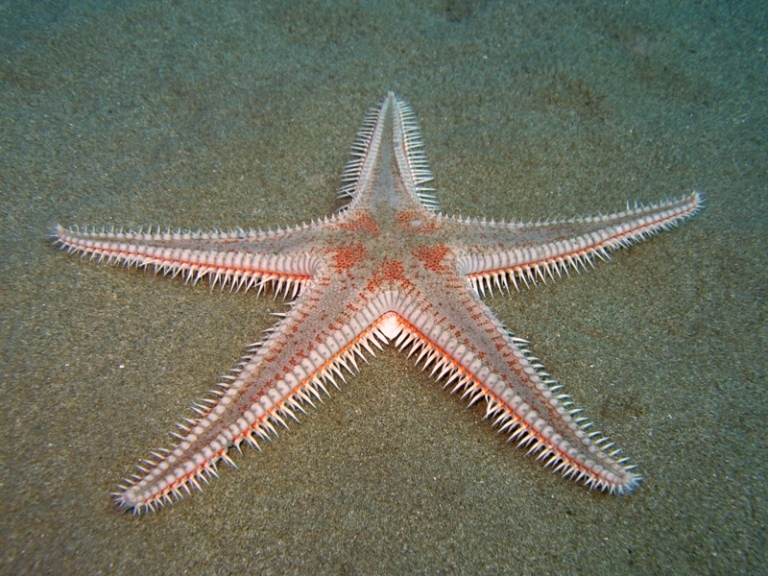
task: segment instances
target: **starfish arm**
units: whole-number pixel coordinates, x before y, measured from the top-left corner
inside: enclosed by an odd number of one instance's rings
[[[273,283],[276,289],[295,296],[301,286],[310,279],[317,260],[311,249],[325,229],[334,225],[338,218],[332,218],[324,221],[290,229],[270,231],[196,232],[183,232],[85,231],[57,226],[54,232],[54,242],[70,253],[76,253],[104,262],[151,269],[173,277],[180,275],[187,281],[195,283],[206,277],[213,288],[217,284],[237,290],[255,286],[260,290],[268,283]]]
[[[555,471],[600,490],[619,494],[632,491],[641,478],[626,465],[626,459],[617,459],[618,452],[601,433],[586,431],[592,425],[579,415],[567,395],[557,392],[561,387],[545,372],[543,367],[527,348],[525,342],[508,332],[466,282],[457,278],[453,284],[463,284],[461,297],[457,298],[456,286],[445,287],[443,293],[430,293],[429,302],[418,297],[407,297],[396,307],[398,330],[389,330],[396,346],[401,349],[410,348],[409,355],[413,354],[432,375],[473,404],[485,399],[487,418],[514,441]]]
[[[325,276],[309,283],[287,313],[264,341],[251,346],[226,383],[221,383],[214,396],[194,406],[195,417],[180,424],[181,434],[174,434],[178,442],[171,449],[152,452],[152,459],[143,460],[136,474],[124,480],[115,496],[119,508],[140,513],[173,502],[217,475],[217,463],[222,460],[234,464],[227,452],[234,446],[239,449],[243,441],[259,450],[258,442],[276,436],[278,428],[306,413],[307,408],[321,402],[331,386],[336,387],[345,380],[345,373],[356,374],[358,359],[388,340],[381,330],[383,316],[390,307],[388,294],[381,293],[363,303],[352,297],[356,292],[346,291],[330,278]]]
[[[419,127],[411,107],[403,100],[389,92],[379,105],[369,111],[364,120],[351,149],[351,156],[342,174],[342,185],[338,197],[349,199],[349,203],[341,211],[354,211],[363,207],[370,208],[374,196],[383,194],[397,201],[402,206],[421,207],[432,213],[440,209],[432,187],[424,186],[434,179],[427,161]],[[386,177],[393,174],[398,174],[398,187],[392,186]]]
[[[527,285],[561,276],[572,268],[577,270],[593,264],[595,257],[607,259],[611,251],[631,245],[676,225],[697,212],[702,207],[702,199],[697,191],[679,199],[643,206],[637,206],[618,213],[560,221],[525,224],[452,220],[453,236],[461,246],[459,264],[460,269],[480,293],[509,287],[509,281],[517,288],[519,280]]]

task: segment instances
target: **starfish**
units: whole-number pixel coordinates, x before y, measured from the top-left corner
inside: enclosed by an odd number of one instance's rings
[[[502,222],[445,216],[439,209],[416,121],[410,106],[390,92],[365,118],[343,172],[340,193],[346,202],[334,215],[287,229],[220,232],[87,230],[57,226],[54,241],[68,251],[109,263],[150,269],[194,283],[206,278],[210,285],[262,292],[266,287],[293,300],[287,312],[263,340],[250,346],[239,364],[210,397],[194,406],[195,415],[181,423],[172,448],[155,451],[138,465],[138,472],[123,481],[114,495],[118,508],[139,513],[172,503],[217,475],[220,460],[233,465],[228,449],[272,438],[288,420],[297,420],[357,368],[357,362],[388,342],[407,352],[437,380],[472,403],[485,400],[485,417],[550,469],[600,491],[619,494],[631,492],[641,479],[605,436],[596,431],[528,349],[527,342],[511,334],[480,299],[484,295],[547,282],[607,259],[610,253],[669,228],[697,212],[703,203],[698,191],[681,198],[594,217],[532,223]]]

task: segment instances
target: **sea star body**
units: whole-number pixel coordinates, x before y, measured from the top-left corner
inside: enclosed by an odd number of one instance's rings
[[[483,398],[487,402],[486,417],[547,466],[590,487],[613,493],[631,492],[640,478],[604,437],[588,430],[590,425],[519,339],[510,334],[481,300],[483,293],[542,282],[606,258],[611,250],[637,242],[694,214],[702,204],[698,192],[675,200],[596,217],[536,223],[498,222],[442,216],[432,189],[423,186],[433,178],[421,149],[419,131],[409,107],[391,93],[365,119],[343,174],[341,192],[350,201],[332,217],[288,229],[202,233],[184,232],[83,231],[56,227],[56,242],[67,250],[111,263],[148,268],[195,282],[206,277],[210,283],[245,290],[272,286],[276,292],[295,297],[288,312],[263,341],[253,345],[215,396],[195,406],[196,418],[186,420],[171,449],[155,452],[114,494],[119,507],[138,513],[171,502],[216,474],[217,461],[231,462],[227,449],[244,441],[255,446],[318,399],[347,372],[355,373],[357,358],[386,342],[408,350],[440,381],[473,403]]]

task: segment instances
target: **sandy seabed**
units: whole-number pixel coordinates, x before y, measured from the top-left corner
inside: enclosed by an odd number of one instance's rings
[[[384,573],[539,574],[752,574],[768,572],[766,423],[768,164],[768,8],[764,2],[524,2],[437,0],[429,2],[157,2],[0,2],[0,327],[0,401],[5,419],[0,431],[0,574],[361,574]],[[231,294],[71,258],[49,244],[54,224],[217,228],[285,226],[332,213],[340,172],[363,114],[391,89],[410,102],[420,121],[442,208],[446,213],[528,220],[622,210],[627,201],[651,202],[700,190],[706,209],[682,227],[619,254],[590,272],[488,302],[501,320],[522,337],[592,418],[636,463],[645,480],[632,496],[611,498],[560,478],[512,447],[481,418],[391,348],[382,353],[321,406],[258,453],[250,449],[205,492],[141,518],[116,512],[109,493],[149,450],[168,443],[166,433],[271,324],[284,304],[248,293]]]

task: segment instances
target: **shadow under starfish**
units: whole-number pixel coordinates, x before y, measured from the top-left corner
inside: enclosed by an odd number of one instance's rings
[[[67,250],[109,263],[148,268],[195,283],[206,277],[210,284],[260,292],[267,286],[294,299],[289,310],[264,340],[253,345],[213,397],[195,405],[195,417],[184,421],[171,449],[156,451],[139,466],[139,472],[121,484],[115,498],[120,508],[138,513],[172,502],[217,474],[216,465],[221,460],[231,463],[228,448],[272,437],[287,418],[295,419],[348,373],[355,374],[358,358],[389,342],[413,355],[434,377],[471,402],[486,400],[486,417],[551,469],[599,490],[620,494],[631,491],[641,479],[605,436],[589,430],[591,426],[520,339],[510,334],[480,299],[486,293],[554,279],[608,257],[609,252],[644,239],[696,213],[703,204],[697,192],[676,200],[635,207],[610,215],[534,223],[498,222],[441,215],[433,189],[425,186],[431,179],[415,119],[408,105],[391,93],[365,117],[344,172],[340,195],[349,202],[333,216],[291,228],[263,231],[201,232],[98,231],[56,227],[55,242]]]

